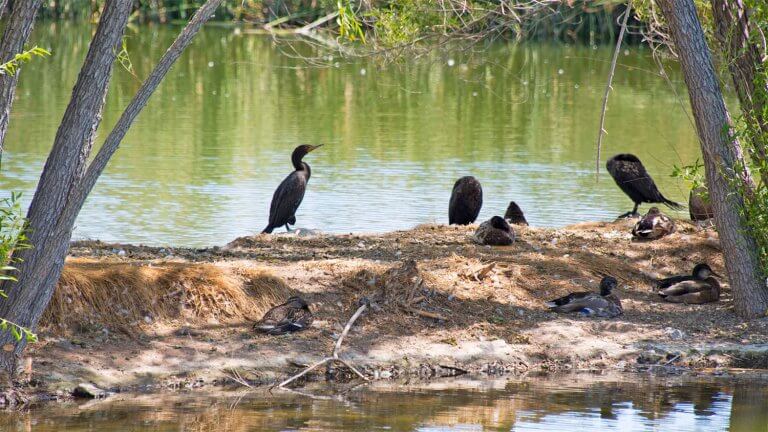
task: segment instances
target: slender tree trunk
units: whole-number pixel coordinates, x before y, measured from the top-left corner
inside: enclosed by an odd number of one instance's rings
[[[737,93],[745,120],[761,131],[763,137],[768,136],[768,121],[765,117],[765,97],[754,97],[756,80],[758,69],[763,63],[764,53],[754,42],[753,34],[756,30],[750,22],[748,11],[741,0],[711,0],[715,30],[715,35],[720,45]],[[752,144],[754,150],[751,155],[755,162],[765,161],[768,156],[765,139],[761,137],[754,137]],[[768,94],[768,89],[764,88],[759,91],[764,95]],[[768,173],[764,173],[763,181],[768,183]]]
[[[755,241],[746,228],[740,216],[745,200],[738,190],[738,183],[742,182],[747,188],[752,187],[752,181],[746,168],[740,144],[733,133],[731,120],[725,105],[717,76],[693,0],[657,0],[667,21],[673,42],[676,47],[687,87],[704,158],[708,187],[715,212],[715,218],[737,313],[745,317],[762,317],[768,310],[768,288],[763,280]]]
[[[93,140],[101,119],[101,113],[117,51],[131,10],[132,0],[107,0],[100,21],[74,88],[70,102],[64,114],[27,215],[29,226],[29,240],[34,248],[18,251],[13,255],[18,261],[18,282],[4,285],[8,298],[0,303],[0,316],[26,327],[34,328],[49,302],[62,267],[71,235],[72,226],[67,228],[58,226],[66,200],[84,172]],[[25,341],[17,342],[14,352],[4,352],[0,357],[0,366],[13,373],[16,358],[26,345]],[[0,334],[0,340],[6,343],[12,342],[8,334]]]
[[[19,324],[34,329],[50,300],[62,270],[76,218],[85,200],[130,127],[166,74],[205,22],[209,20],[223,0],[208,0],[196,13],[155,67],[124,112],[90,166],[86,166],[106,93],[110,70],[115,58],[115,51],[130,11],[131,0],[107,0],[100,23],[61,125],[28,214],[31,228],[30,241],[35,249],[20,251],[14,256],[20,259],[18,282],[6,285],[8,299],[0,304],[0,316]],[[23,341],[18,343],[13,353],[0,353],[0,366],[12,373],[15,361],[25,346]],[[0,346],[14,342],[8,334],[0,333]]]
[[[16,54],[22,52],[24,45],[29,37],[38,11],[43,0],[14,1],[13,9],[8,19],[0,44],[0,63],[4,63],[14,58]],[[0,159],[2,156],[4,139],[7,131],[11,108],[20,71],[13,75],[0,75]],[[5,9],[8,0],[0,0],[0,16]]]

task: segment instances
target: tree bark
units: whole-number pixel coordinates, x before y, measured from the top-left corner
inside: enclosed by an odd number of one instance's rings
[[[745,120],[754,126],[756,130],[762,131],[762,136],[768,136],[768,122],[764,116],[765,112],[764,107],[765,100],[761,97],[754,98],[756,80],[758,69],[762,64],[765,53],[761,53],[761,49],[754,43],[753,28],[746,8],[741,0],[711,0],[716,37],[723,53],[724,60],[727,65],[737,93]],[[752,143],[754,150],[751,155],[755,162],[765,161],[768,156],[767,144],[762,137],[753,137]],[[768,173],[764,173],[763,182],[768,184]],[[768,94],[768,89],[762,88],[762,94]]]
[[[61,122],[27,215],[29,225],[28,236],[33,248],[14,252],[14,258],[18,263],[18,282],[3,285],[8,298],[0,303],[0,316],[28,328],[35,328],[52,295],[65,258],[73,226],[66,227],[59,224],[66,201],[84,172],[85,166],[101,117],[101,113],[117,51],[131,10],[132,0],[107,0],[97,29],[73,90],[72,97]],[[26,341],[15,342],[8,333],[0,334],[0,344],[15,343],[14,351],[0,353],[0,366],[12,374],[16,359],[26,345]]]
[[[768,288],[762,278],[762,271],[757,253],[757,244],[746,228],[741,216],[745,200],[738,188],[740,182],[746,189],[754,186],[746,168],[739,140],[735,138],[730,117],[726,108],[719,83],[693,0],[657,0],[667,21],[672,39],[679,57],[688,91],[702,150],[711,201],[715,211],[715,218],[737,313],[745,317],[763,317],[768,309]]]
[[[28,214],[31,231],[29,240],[35,247],[13,255],[20,260],[18,282],[5,286],[9,298],[0,303],[0,316],[33,330],[51,298],[63,267],[76,218],[85,200],[130,127],[173,64],[192,40],[203,24],[208,21],[223,0],[208,0],[196,13],[155,67],[124,112],[86,172],[86,164],[98,124],[116,50],[130,11],[131,0],[109,0],[105,6],[100,23],[72,96],[71,102],[64,116]],[[14,353],[0,353],[0,366],[12,373],[17,358],[25,346],[25,341],[16,343]],[[0,334],[0,346],[14,342],[9,334]]]
[[[43,0],[26,0],[24,1],[15,1],[0,43],[0,63],[4,63],[14,58],[16,54],[22,52],[24,45],[29,37],[38,11]],[[8,126],[11,108],[20,71],[13,75],[0,75],[0,161],[3,153],[3,145]],[[0,0],[0,16],[5,9],[7,0]]]

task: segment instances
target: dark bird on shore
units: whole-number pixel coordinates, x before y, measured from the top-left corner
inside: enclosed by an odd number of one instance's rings
[[[675,232],[676,226],[672,219],[660,212],[660,210],[656,207],[652,207],[635,225],[632,230],[632,235],[636,238],[648,240],[652,240],[660,238]]]
[[[254,330],[271,335],[280,335],[288,333],[308,329],[313,320],[313,316],[306,301],[301,298],[296,296],[291,296],[286,302],[271,309],[254,326]]]
[[[676,276],[660,280],[658,285],[661,289],[658,293],[666,302],[693,304],[700,304],[718,301],[720,296],[720,284],[714,276],[718,276],[707,264],[697,264],[694,269],[691,275]]]
[[[722,277],[716,273],[705,263],[700,263],[695,265],[691,274],[687,275],[679,275],[657,280],[657,285],[659,289],[664,289],[681,282],[695,280],[703,281],[712,276]]]
[[[704,221],[714,217],[713,207],[709,199],[708,190],[704,187],[698,187],[698,188],[691,190],[689,197],[689,212],[691,220],[696,221]]]
[[[554,300],[545,303],[553,312],[566,313],[577,312],[583,315],[597,317],[612,318],[622,314],[623,310],[620,300],[612,291],[617,287],[618,282],[614,277],[606,276],[601,280],[600,287],[600,293],[588,292],[575,292]]]
[[[261,233],[270,233],[276,228],[285,226],[287,231],[291,231],[289,225],[294,225],[296,222],[295,214],[304,197],[306,187],[311,175],[311,170],[309,165],[301,160],[307,154],[322,146],[322,144],[319,145],[301,145],[295,148],[292,154],[291,159],[295,170],[284,179],[280,184],[273,195],[270,207],[269,224]]]
[[[482,206],[482,188],[480,183],[475,177],[469,176],[465,176],[456,181],[453,188],[449,203],[449,224],[466,225],[475,222]]]
[[[519,206],[513,201],[511,201],[505,213],[504,219],[508,221],[512,224],[521,225],[529,225],[525,217],[523,212]]]
[[[606,164],[606,168],[622,191],[634,202],[634,206],[633,210],[620,216],[620,218],[638,215],[638,208],[641,203],[662,203],[676,210],[681,210],[683,206],[664,197],[658,189],[655,183],[648,173],[640,160],[635,156],[631,154],[618,154],[609,159]]]
[[[502,246],[511,245],[515,239],[515,233],[511,226],[500,216],[493,216],[490,220],[483,222],[478,228],[473,236],[473,241],[479,244],[487,245]]]

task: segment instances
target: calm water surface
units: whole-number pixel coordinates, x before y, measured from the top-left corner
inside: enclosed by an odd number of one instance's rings
[[[295,55],[316,56],[315,48],[296,41],[289,45],[264,37],[213,27],[205,29],[166,79],[132,129],[81,213],[74,236],[115,241],[198,246],[225,243],[235,237],[259,232],[266,224],[271,193],[291,168],[289,153],[299,143],[326,143],[306,159],[314,169],[309,191],[298,213],[298,226],[332,232],[370,232],[409,228],[424,222],[445,222],[451,186],[457,177],[473,173],[482,182],[486,198],[481,218],[503,213],[509,200],[516,200],[534,225],[559,226],[584,220],[609,220],[632,206],[604,171],[596,184],[593,172],[597,123],[611,48],[497,44],[473,51],[438,51],[428,57],[384,65],[373,60],[324,59],[325,65],[310,65]],[[678,72],[671,69],[672,88],[660,77],[647,49],[631,48],[622,55],[607,116],[608,135],[603,157],[629,150],[639,155],[669,198],[686,201],[686,186],[669,177],[673,164],[692,163],[699,155],[692,127],[680,104],[687,98]],[[69,97],[93,27],[88,25],[43,23],[35,31],[33,43],[52,49],[54,56],[24,68],[13,114],[0,181],[0,191],[21,190],[29,200]],[[137,77],[145,77],[175,35],[176,28],[157,26],[132,26],[129,31],[128,45]],[[123,69],[116,70],[100,134],[102,140],[141,82]]]
[[[484,382],[451,381],[395,386],[377,384],[348,391],[341,397],[322,399],[281,392],[271,394],[259,392],[243,396],[231,394],[215,397],[200,394],[148,396],[117,395],[114,400],[50,405],[23,413],[0,413],[0,428],[5,431],[230,431],[408,431],[576,431],[707,431],[764,432],[768,426],[768,388],[765,381],[627,377],[618,380],[602,378],[565,376],[521,382],[500,380]]]

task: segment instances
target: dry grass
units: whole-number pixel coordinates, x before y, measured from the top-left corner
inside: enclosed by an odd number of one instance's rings
[[[81,259],[72,259],[67,262],[53,298],[43,318],[43,325],[53,330],[98,328],[105,327],[131,333],[152,322],[185,323],[218,321],[229,322],[258,319],[269,307],[289,296],[289,288],[282,279],[262,270],[193,263],[133,264]]]

